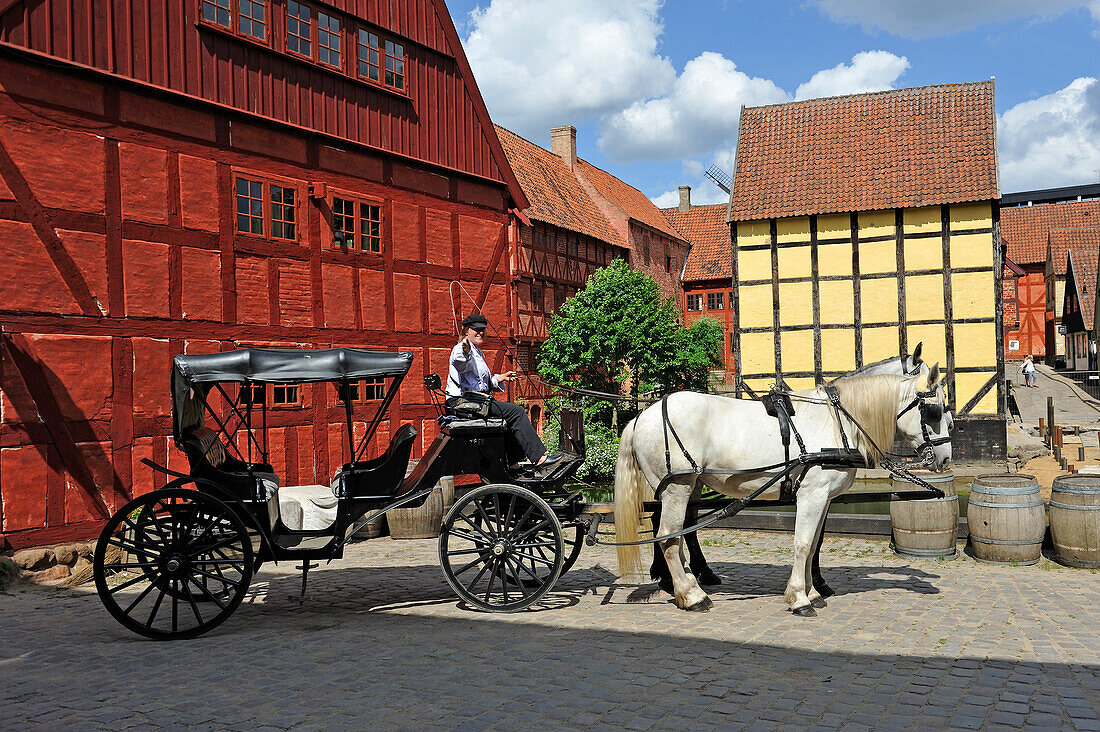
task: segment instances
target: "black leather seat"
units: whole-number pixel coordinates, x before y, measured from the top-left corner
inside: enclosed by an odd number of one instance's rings
[[[444,422],[443,429],[453,437],[470,437],[510,433],[504,418],[488,418],[486,419],[454,419]]]
[[[362,499],[388,499],[394,494],[404,478],[409,461],[413,442],[417,435],[417,430],[411,424],[405,424],[395,433],[387,450],[380,456],[370,460],[350,462],[344,465],[337,471],[333,484],[334,493],[339,497]]]
[[[196,477],[207,479],[230,491],[232,495],[243,500],[254,499],[263,488],[263,483],[257,480],[262,479],[272,486],[278,486],[279,480],[270,464],[262,463],[247,463],[232,457],[219,441],[220,450],[211,447],[211,440],[218,440],[211,429],[200,427],[183,436],[182,443],[184,452],[188,460],[191,474]],[[269,495],[259,495],[260,500],[266,500]],[[210,460],[210,455],[215,455],[219,458],[215,461]]]

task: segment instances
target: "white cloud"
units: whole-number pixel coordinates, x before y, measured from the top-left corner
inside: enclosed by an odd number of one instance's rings
[[[795,92],[796,99],[803,99],[887,90],[893,88],[893,84],[910,66],[908,59],[882,50],[858,52],[851,60],[850,64],[841,63],[832,68],[819,71],[813,75],[809,81],[800,85]]]
[[[867,32],[881,31],[909,38],[925,38],[949,35],[969,30],[993,22],[1001,22],[1023,17],[1052,18],[1072,8],[1088,8],[1096,20],[1100,21],[1100,2],[1095,0],[810,0],[832,21],[859,25]]]
[[[1014,106],[998,117],[998,143],[1002,192],[1009,192],[1096,182],[1100,163],[1100,82],[1096,78],[1082,77],[1056,92]]]
[[[661,0],[492,0],[487,7],[479,7],[470,14],[471,32],[464,47],[494,121],[536,141],[548,136],[550,125],[575,124],[588,117],[619,111],[638,99],[663,94],[676,76],[670,61],[656,52],[662,25],[659,15]]]
[[[741,106],[765,104],[790,100],[790,95],[770,80],[750,76],[738,70],[735,63],[718,53],[708,51],[689,61],[667,95],[636,102],[603,120],[598,143],[601,151],[614,161],[630,161],[643,159],[664,160],[704,155],[724,145],[730,145],[736,136]]]

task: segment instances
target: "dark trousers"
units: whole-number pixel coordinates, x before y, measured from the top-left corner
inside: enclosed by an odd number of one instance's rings
[[[535,464],[546,453],[545,447],[530,421],[525,410],[518,405],[504,401],[494,400],[490,404],[490,417],[504,419],[530,462]],[[449,409],[457,397],[451,397],[446,400],[446,405]]]

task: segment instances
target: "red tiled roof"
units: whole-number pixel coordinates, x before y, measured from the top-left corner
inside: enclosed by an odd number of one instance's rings
[[[1095,245],[1100,239],[1095,237],[1091,247],[1071,245],[1069,249],[1067,258],[1072,268],[1078,301],[1086,330],[1093,330],[1094,303],[1096,295],[1097,264],[1100,257],[1100,252]]]
[[[558,156],[496,124],[496,131],[509,162],[531,204],[524,212],[529,218],[581,233],[623,248],[628,248],[622,237],[599,211],[576,177]]]
[[[742,109],[730,219],[736,221],[830,213],[900,208],[999,199],[993,81],[920,87]]]
[[[1100,226],[1100,200],[1087,200],[1002,208],[1000,214],[1002,242],[1007,246],[1007,256],[1018,264],[1033,264],[1046,262],[1048,235],[1051,229],[1057,229],[1093,226]]]
[[[598,192],[627,216],[669,236],[678,241],[682,240],[682,236],[668,221],[650,199],[641,192],[612,175],[583,160],[577,160],[580,171],[589,181]]]
[[[732,277],[730,229],[726,220],[727,204],[691,206],[687,211],[681,211],[677,208],[661,209],[666,218],[677,228],[691,245],[684,274],[683,282],[727,278]]]
[[[1085,227],[1087,228],[1059,229],[1053,229],[1049,232],[1048,240],[1053,270],[1056,275],[1065,275],[1067,266],[1067,253],[1071,248],[1078,249],[1100,249],[1100,227]]]

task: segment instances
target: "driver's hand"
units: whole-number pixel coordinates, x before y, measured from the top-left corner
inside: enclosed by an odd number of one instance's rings
[[[518,374],[514,371],[510,371],[504,373],[500,375],[500,379],[504,381],[513,381],[518,379]]]
[[[469,342],[464,340],[462,346],[463,355],[467,358],[469,358],[471,351],[471,347]]]

